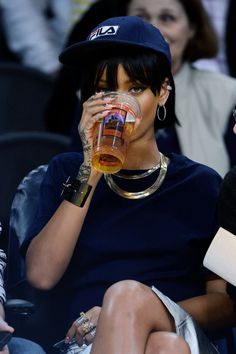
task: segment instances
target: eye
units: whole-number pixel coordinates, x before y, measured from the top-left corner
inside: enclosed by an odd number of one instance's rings
[[[171,15],[173,14],[164,13],[159,15],[159,20],[164,23],[174,22],[176,20],[175,16]]]
[[[146,87],[139,85],[135,85],[133,86],[129,89],[129,93],[130,92],[134,94],[138,94],[143,92],[146,88]]]
[[[138,14],[137,16],[148,22],[150,22],[151,18],[148,14],[142,13],[144,14]]]

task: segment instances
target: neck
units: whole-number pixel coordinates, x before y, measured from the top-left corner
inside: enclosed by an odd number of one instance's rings
[[[141,142],[134,142],[130,143],[127,153],[123,168],[132,170],[132,169],[136,170],[141,169],[149,169],[156,165],[160,163],[160,155],[156,142],[156,140],[151,140],[144,142],[143,140],[141,144],[139,143]]]
[[[178,73],[181,68],[183,64],[183,62],[181,61],[176,61],[172,63],[172,74],[174,75]]]

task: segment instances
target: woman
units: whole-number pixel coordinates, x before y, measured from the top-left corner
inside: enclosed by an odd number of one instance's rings
[[[68,41],[69,45],[86,38],[84,32],[92,22],[96,26],[98,20],[102,21],[109,17],[124,15],[136,15],[142,17],[159,28],[169,42],[172,55],[172,71],[176,85],[176,112],[180,124],[173,128],[158,132],[159,145],[164,152],[181,152],[192,159],[212,167],[223,176],[236,162],[235,154],[236,144],[232,132],[233,119],[231,113],[236,101],[236,80],[224,75],[196,69],[191,65],[198,59],[215,57],[217,50],[217,39],[209,20],[200,0],[149,0],[145,1],[139,0],[102,0],[93,5],[84,18],[75,27]],[[81,150],[77,130],[78,118],[82,115],[75,110],[78,105],[78,100],[75,93],[77,85],[75,81],[73,85],[74,74],[67,68],[62,68],[54,94],[48,108],[48,129],[66,134],[72,132],[72,143],[73,149]],[[70,123],[74,116],[74,123]]]
[[[165,156],[161,154],[156,142],[155,133],[157,129],[170,126],[176,121],[174,108],[175,90],[171,69],[171,57],[168,45],[157,28],[137,17],[127,16],[106,20],[91,32],[87,40],[69,47],[61,56],[61,62],[81,70],[82,77],[81,96],[84,103],[79,129],[83,145],[83,156],[78,153],[70,153],[57,156],[50,165],[42,187],[38,213],[29,231],[28,248],[26,253],[27,277],[34,286],[41,289],[54,289],[54,301],[62,323],[62,310],[68,311],[65,323],[75,322],[68,334],[70,340],[75,334],[75,325],[85,336],[99,319],[92,353],[154,353],[158,350],[170,353],[170,341],[164,338],[171,336],[180,341],[177,352],[189,352],[188,344],[193,353],[216,353],[216,350],[198,327],[197,321],[204,330],[213,331],[231,322],[233,311],[231,301],[226,293],[224,280],[205,274],[202,265],[203,255],[218,227],[216,220],[216,203],[221,178],[214,170],[190,160],[183,156],[172,154]],[[141,120],[136,126],[129,145],[122,173],[118,175],[103,175],[92,167],[91,161],[93,129],[95,122],[103,118],[112,107],[112,101],[104,100],[103,93],[111,90],[127,92],[136,97],[141,107]],[[81,311],[89,311],[82,318],[75,320]],[[68,175],[75,181],[68,183]],[[125,190],[130,192],[127,200]],[[122,336],[122,343],[116,340]],[[102,305],[102,310],[94,308]],[[92,316],[90,310],[98,315]],[[61,197],[62,184],[64,191]]]
[[[170,152],[170,151],[181,152],[192,159],[210,166],[223,176],[236,162],[235,150],[236,144],[232,132],[233,119],[231,113],[236,101],[236,80],[224,75],[194,68],[191,64],[198,59],[215,57],[217,47],[216,37],[211,26],[200,0],[169,0],[165,1],[157,0],[130,0],[127,14],[140,16],[158,27],[170,45],[173,60],[172,69],[176,86],[176,112],[180,125],[176,125],[174,129],[166,130],[158,133],[159,145],[163,151]]]

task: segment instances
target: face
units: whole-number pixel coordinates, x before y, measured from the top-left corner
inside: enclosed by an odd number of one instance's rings
[[[194,29],[192,28],[182,5],[178,0],[131,0],[128,9],[128,15],[132,15],[141,17],[145,20],[151,23],[155,26],[159,28],[162,33],[169,44],[172,56],[172,71],[174,75],[180,68],[182,64],[183,60],[183,55],[186,47],[189,41],[194,35]]]
[[[154,136],[154,122],[156,115],[156,111],[159,104],[163,105],[166,101],[168,97],[169,93],[166,87],[167,85],[164,83],[163,87],[160,92],[160,94],[155,96],[149,87],[147,87],[143,84],[137,81],[133,82],[129,77],[125,71],[122,65],[118,65],[117,78],[117,92],[127,92],[133,96],[137,99],[140,105],[142,118],[138,126],[136,132],[132,136],[132,140],[144,136]],[[96,90],[97,92],[104,91],[110,91],[111,89],[108,85],[106,78],[106,70],[104,70]]]

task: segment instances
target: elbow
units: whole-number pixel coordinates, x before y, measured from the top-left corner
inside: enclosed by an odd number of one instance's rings
[[[30,269],[28,269],[26,273],[26,277],[31,286],[39,290],[45,291],[49,290],[53,288],[55,284],[51,278],[50,279],[49,274],[47,274]]]

